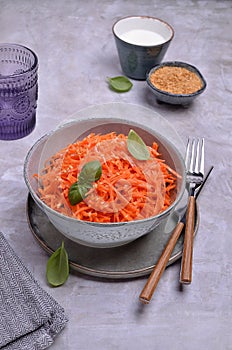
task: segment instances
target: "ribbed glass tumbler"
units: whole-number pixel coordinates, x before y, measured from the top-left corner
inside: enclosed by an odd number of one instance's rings
[[[0,140],[13,140],[21,138],[31,133],[35,127],[36,121],[36,112],[38,93],[38,59],[35,53],[28,48],[21,45],[13,44],[0,44]]]

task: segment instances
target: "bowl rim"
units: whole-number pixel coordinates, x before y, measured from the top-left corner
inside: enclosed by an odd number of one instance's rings
[[[129,15],[127,16],[121,17],[117,20],[116,20],[112,26],[112,31],[114,36],[119,40],[128,45],[134,46],[137,47],[141,47],[148,48],[161,46],[170,42],[173,40],[175,33],[175,32],[172,26],[167,22],[157,17],[152,16],[140,15]],[[171,33],[170,37],[169,39],[164,41],[160,44],[156,45],[156,44],[151,45],[147,45],[133,44],[124,40],[119,36],[117,35],[115,31],[115,27],[120,21],[128,19],[132,19],[133,18],[137,18],[154,20],[160,22],[166,26],[167,26]]]
[[[183,157],[177,147],[164,136],[148,127],[136,122],[119,118],[90,117],[83,119],[78,119],[64,123],[51,131],[45,134],[36,141],[31,147],[26,155],[24,162],[23,172],[24,180],[28,188],[30,193],[35,201],[39,204],[41,208],[45,207],[48,212],[61,218],[62,219],[98,227],[116,226],[131,225],[136,223],[140,223],[158,219],[163,216],[166,217],[172,210],[180,201],[184,194],[186,187],[186,170],[185,163]],[[63,128],[69,127],[83,120],[107,120],[116,122],[130,124],[139,127],[144,130],[158,137],[160,136],[169,145],[173,148],[175,152],[178,156],[180,162],[183,168],[182,181],[178,195],[174,201],[167,209],[156,215],[143,219],[122,222],[118,222],[102,223],[80,220],[76,218],[68,216],[57,211],[53,209],[41,200],[39,196],[33,189],[30,182],[27,171],[30,158],[36,148],[44,141],[54,134],[58,129],[59,131]]]
[[[200,94],[206,89],[207,85],[206,81],[199,69],[197,68],[193,65],[189,63],[181,61],[167,61],[159,64],[157,64],[148,71],[146,75],[146,81],[148,85],[153,91],[157,91],[157,92],[166,96],[173,97],[185,98],[192,97],[196,96]],[[192,93],[186,94],[178,94],[170,93],[170,92],[159,89],[154,85],[151,83],[150,79],[150,75],[154,72],[160,68],[164,67],[166,66],[177,67],[181,67],[185,68],[192,72],[193,72],[201,79],[202,83],[202,87],[196,91]]]

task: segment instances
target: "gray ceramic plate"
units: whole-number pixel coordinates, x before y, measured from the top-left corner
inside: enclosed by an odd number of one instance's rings
[[[114,248],[92,248],[78,244],[68,239],[59,232],[50,222],[44,213],[35,203],[29,194],[27,204],[27,215],[30,228],[36,240],[45,251],[51,254],[60,246],[63,240],[68,254],[71,268],[82,273],[97,277],[112,278],[118,279],[138,277],[149,274],[157,262],[174,228],[178,221],[179,217],[176,212],[170,216],[165,227],[159,227],[148,234],[126,245]],[[168,266],[181,257],[182,253],[183,239],[183,235],[181,235],[169,260]],[[195,235],[197,231],[199,223],[199,211],[196,209],[195,228]]]

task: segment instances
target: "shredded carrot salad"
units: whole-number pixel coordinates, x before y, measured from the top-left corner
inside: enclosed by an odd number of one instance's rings
[[[168,208],[175,199],[176,184],[178,175],[175,171],[170,168],[160,156],[157,143],[153,143],[152,147],[147,146],[150,152],[150,159],[143,161],[135,159],[129,152],[127,148],[127,136],[122,134],[117,135],[113,132],[104,135],[91,133],[82,140],[79,140],[63,149],[51,157],[46,163],[41,173],[37,175],[40,198],[51,208],[63,214],[76,218],[80,220],[103,223],[120,222],[143,219],[156,215]],[[69,187],[78,180],[78,175],[85,164],[92,160],[99,160],[102,167],[102,174],[99,180],[94,183],[87,196],[84,200],[75,205],[71,205],[68,198]]]

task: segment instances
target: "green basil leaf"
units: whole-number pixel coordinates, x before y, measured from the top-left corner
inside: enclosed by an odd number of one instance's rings
[[[71,205],[75,205],[79,203],[87,196],[87,192],[89,191],[92,186],[92,184],[90,183],[81,183],[77,181],[73,184],[71,186],[69,190],[68,197]]]
[[[99,180],[102,174],[102,169],[101,164],[98,160],[94,160],[89,162],[84,165],[78,177],[78,181],[71,185],[69,189],[68,197],[71,205],[73,205],[77,204],[82,201],[86,197],[88,192],[92,187],[92,183]]]
[[[128,150],[132,155],[135,158],[139,160],[148,160],[150,157],[150,153],[146,145],[139,135],[133,130],[130,130],[129,135],[128,133],[127,144]]]
[[[102,174],[102,170],[101,163],[97,160],[93,160],[95,161],[91,161],[85,164],[81,170],[81,171],[78,177],[78,182],[81,183],[91,183],[96,181],[99,180]]]
[[[46,272],[47,282],[48,280],[49,284],[55,287],[59,286],[65,283],[69,275],[69,268],[68,255],[64,247],[64,242],[62,242],[62,244],[50,257],[47,263]]]
[[[112,89],[117,92],[125,92],[129,91],[132,87],[133,85],[132,83],[127,77],[123,76],[116,76],[118,77],[108,78],[108,80],[109,84]]]

